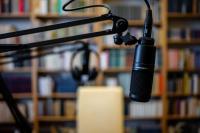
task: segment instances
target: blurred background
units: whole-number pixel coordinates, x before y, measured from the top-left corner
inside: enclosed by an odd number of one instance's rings
[[[121,86],[123,93],[123,123],[125,133],[177,133],[188,132],[195,133],[200,132],[200,48],[200,0],[149,0],[153,11],[154,24],[153,25],[153,36],[157,50],[153,88],[151,101],[147,103],[139,103],[133,102],[128,99],[132,64],[133,58],[134,46],[116,46],[113,41],[113,35],[84,40],[92,44],[95,50],[99,52],[100,58],[99,62],[96,58],[91,57],[90,62],[91,67],[98,67],[99,73],[95,81],[85,83],[88,86],[107,86],[111,87],[116,86]],[[29,121],[35,132],[48,133],[77,133],[77,93],[79,85],[72,77],[70,72],[71,70],[70,61],[74,52],[72,49],[61,54],[44,56],[38,59],[14,62],[0,66],[1,71],[10,91],[12,92],[20,110]],[[70,0],[0,0],[0,33],[10,32],[30,28],[58,23],[99,16],[108,12],[102,8],[94,8],[71,12],[66,12],[62,11],[62,6]],[[142,29],[145,16],[146,6],[142,0],[77,0],[68,6],[71,8],[96,4],[108,4],[111,8],[113,14],[123,17],[129,20],[129,29],[130,33],[138,38],[142,36]],[[103,30],[112,28],[112,23],[109,21],[99,23],[91,24],[57,30],[7,39],[0,40],[0,44],[5,44],[14,43],[18,44],[69,36]],[[0,132],[4,133],[17,132],[16,126],[7,106],[0,96]],[[80,65],[81,56],[78,56],[73,64]],[[29,52],[30,56],[36,52]],[[19,58],[15,55],[14,59]]]

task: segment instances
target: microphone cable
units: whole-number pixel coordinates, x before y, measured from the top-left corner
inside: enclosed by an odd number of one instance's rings
[[[84,6],[75,8],[67,9],[67,6],[76,0],[70,0],[70,1],[64,4],[62,10],[63,8],[63,11],[69,12],[70,11],[83,10],[83,9],[94,8],[99,7],[106,8],[108,10],[108,14],[111,13],[111,9],[108,5],[104,4],[94,5]]]

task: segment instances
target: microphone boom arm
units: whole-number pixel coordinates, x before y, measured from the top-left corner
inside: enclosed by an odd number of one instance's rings
[[[30,43],[24,44],[17,44],[19,45],[13,44],[0,44],[0,53],[5,52],[28,49],[40,47],[51,45],[53,44],[66,42],[73,41],[90,38],[107,35],[119,33],[121,33],[127,30],[128,28],[128,21],[125,19],[124,18],[113,15],[111,13],[109,14],[105,14],[101,16],[97,17],[80,20],[79,20],[68,22],[57,24],[47,26],[36,28],[19,31],[9,33],[1,34],[0,35],[0,39],[4,39],[8,38],[15,37],[32,34],[37,33],[54,30],[59,29],[72,27],[81,25],[88,24],[96,22],[99,22],[107,20],[111,20],[113,21],[113,25],[112,29],[105,30],[92,33],[88,33],[79,35],[72,36],[61,38],[43,41]]]

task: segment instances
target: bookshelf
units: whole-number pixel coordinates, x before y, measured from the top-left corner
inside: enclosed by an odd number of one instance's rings
[[[179,26],[179,23],[183,22],[190,25],[199,22],[200,16],[197,4],[198,0],[192,0],[192,10],[183,14],[179,11],[175,11],[169,12],[168,10],[170,6],[170,0],[159,0],[159,9],[160,14],[158,19],[155,19],[154,25],[156,41],[156,46],[160,53],[161,63],[157,63],[162,66],[155,69],[155,74],[160,76],[162,79],[156,88],[161,88],[160,92],[152,93],[152,101],[161,102],[162,110],[162,116],[152,116],[134,117],[125,111],[125,122],[143,122],[150,121],[157,124],[161,131],[165,133],[172,131],[173,127],[180,122],[186,122],[195,121],[199,122],[199,116],[194,116],[188,115],[182,116],[175,114],[169,114],[169,109],[172,108],[169,104],[171,99],[178,100],[185,100],[190,98],[199,99],[200,97],[200,93],[191,93],[187,94],[181,93],[173,93],[169,92],[169,85],[168,83],[170,75],[181,75],[188,74],[189,76],[199,74],[200,70],[199,68],[169,68],[169,65],[172,59],[167,55],[171,49],[175,49],[179,51],[187,49],[192,49],[199,47],[200,41],[199,37],[180,38],[176,39],[168,38],[168,33],[171,27],[173,28],[174,23]],[[72,92],[68,92],[62,93],[54,91],[49,95],[40,95],[38,91],[39,78],[46,75],[52,76],[63,73],[69,72],[69,70],[63,69],[54,70],[40,67],[40,61],[34,58],[31,62],[31,66],[18,67],[13,69],[9,69],[1,68],[0,71],[13,74],[27,73],[31,74],[31,93],[26,93],[12,94],[17,101],[25,100],[32,101],[33,113],[32,124],[35,132],[43,131],[43,125],[40,123],[61,123],[76,122],[75,115],[72,119],[64,115],[45,115],[47,114],[40,115],[39,105],[45,101],[55,101],[59,104],[57,101],[70,101],[76,102],[76,93]],[[62,20],[69,20],[87,18],[97,16],[103,12],[97,9],[94,14],[90,11],[71,13],[65,14],[59,11],[53,11],[53,9],[40,9],[40,0],[24,0],[30,3],[30,8],[27,12],[19,13],[6,12],[0,13],[0,19],[4,21],[29,21],[33,26],[37,26],[38,23],[46,24],[51,23],[58,22]],[[100,73],[95,83],[97,85],[106,85],[106,80],[110,80],[113,81],[113,77],[119,77],[119,75],[124,74],[123,76],[128,77],[131,70],[132,60],[130,60],[128,64],[124,64],[120,66],[109,67],[109,63],[106,69],[101,69]],[[123,50],[124,51],[133,51],[134,46],[114,46],[113,42],[111,42],[111,38],[100,37],[92,40],[97,44],[100,55],[106,52]],[[136,33],[140,32],[143,25],[143,18],[131,18],[129,21],[130,29],[131,33]],[[95,24],[92,30],[101,30],[111,24],[109,21],[102,24]],[[116,5],[112,0],[95,0],[96,4],[107,3],[111,5]],[[125,110],[129,110],[129,105],[131,102],[125,93],[124,99],[126,108]],[[50,127],[52,133],[56,133],[56,128],[52,125]],[[0,128],[1,130],[1,125],[14,126],[10,123],[1,123]],[[41,0],[43,4],[45,4],[45,0]],[[89,31],[85,27],[83,31]],[[66,105],[70,107],[75,105]],[[89,3],[94,4],[91,0]],[[42,10],[42,14],[38,12]],[[112,6],[110,7],[114,8],[116,7]],[[36,54],[35,52],[30,54]],[[114,54],[118,54],[116,51]],[[83,1],[88,2],[88,0]],[[134,13],[130,15],[135,15]],[[105,40],[107,40],[108,44]],[[130,53],[131,57],[132,53]]]
[[[186,83],[183,88],[182,91],[184,91],[184,88],[188,88],[189,89],[189,93],[183,93],[185,92],[180,93],[174,92],[173,93],[169,92],[167,93],[166,100],[166,105],[168,109],[169,113],[166,113],[166,131],[171,132],[175,132],[175,128],[179,125],[183,124],[183,128],[186,124],[189,126],[182,129],[185,130],[189,129],[193,132],[197,131],[199,127],[199,117],[198,112],[196,115],[196,108],[198,108],[198,104],[195,104],[192,108],[193,103],[189,101],[193,101],[199,100],[199,92],[197,93],[193,93],[194,88],[193,87],[195,86],[186,87],[188,84],[190,79],[187,80],[182,83]],[[198,49],[199,45],[199,37],[195,37],[193,33],[193,29],[196,29],[198,32],[198,28],[193,28],[194,24],[199,22],[199,12],[197,12],[197,9],[199,9],[198,0],[197,0],[188,1],[193,4],[188,4],[186,8],[187,8],[187,12],[182,8],[177,11],[168,12],[167,16],[167,27],[168,27],[166,32],[171,31],[172,27],[176,30],[175,28],[180,28],[188,27],[188,30],[186,34],[187,37],[183,36],[179,38],[181,39],[175,38],[168,38],[166,50],[168,52],[173,49],[174,49],[180,52],[194,49]],[[170,69],[168,65],[167,64],[168,68],[166,69],[167,77],[166,83],[168,82],[167,88],[168,92],[170,87],[169,81],[172,76],[188,75],[192,76],[200,74],[199,73],[199,68],[196,63],[195,68],[189,68],[186,66],[180,69],[181,68]],[[173,9],[171,4],[167,2],[167,6],[169,10]],[[198,123],[196,127],[192,127],[191,124],[194,122]],[[190,84],[195,85],[195,81],[191,81],[192,83]],[[170,60],[167,59],[168,64],[169,64],[170,64]],[[190,112],[191,107],[194,112]],[[177,104],[177,107],[176,107],[172,104]],[[193,66],[191,62],[189,66]],[[188,105],[186,106],[183,104],[187,103]],[[172,110],[172,108],[177,108],[177,111],[176,109]],[[195,58],[197,58],[196,54],[195,53]],[[183,28],[183,34],[185,32]],[[177,25],[181,24],[181,26]],[[199,81],[197,81],[198,85]],[[172,34],[175,33],[174,31]],[[191,60],[193,59],[188,59]],[[188,112],[183,112],[186,111]]]

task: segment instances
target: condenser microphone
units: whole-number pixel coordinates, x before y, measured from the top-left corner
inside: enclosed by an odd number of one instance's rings
[[[130,90],[130,98],[135,101],[140,102],[147,102],[150,100],[151,96],[152,87],[154,71],[155,58],[156,48],[154,45],[154,40],[155,39],[151,38],[152,26],[152,12],[151,10],[147,10],[147,14],[143,31],[143,37],[140,38],[137,45],[135,47],[134,58],[132,72]]]

